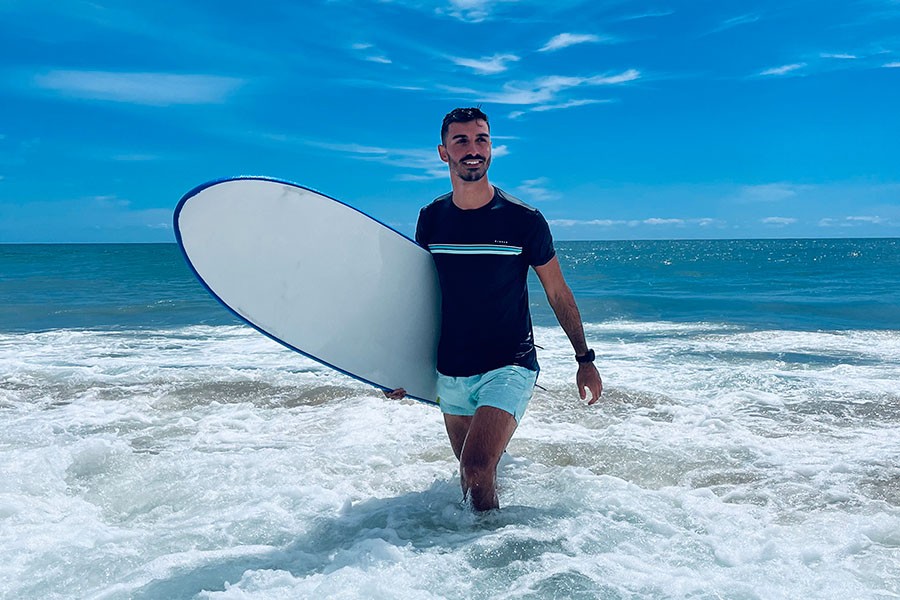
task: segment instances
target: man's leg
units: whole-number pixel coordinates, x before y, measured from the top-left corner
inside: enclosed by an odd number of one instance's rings
[[[461,456],[462,450],[473,416],[453,415],[444,413],[444,418],[446,430],[455,456],[459,460]]]
[[[463,494],[471,498],[473,508],[478,511],[500,508],[496,490],[496,468],[517,426],[516,418],[507,411],[490,406],[482,406],[477,409],[474,416],[468,417],[445,414],[445,424],[454,452],[460,460],[460,477]]]

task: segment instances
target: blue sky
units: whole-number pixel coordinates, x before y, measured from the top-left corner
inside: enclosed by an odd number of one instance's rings
[[[343,200],[410,235],[420,206],[450,188],[436,149],[441,116],[454,107],[481,104],[491,118],[495,157],[490,181],[543,210],[558,239],[621,239],[900,236],[900,0],[793,1],[555,0],[308,0],[300,2],[0,0],[0,242],[172,241],[171,213],[181,195],[204,181],[238,174],[265,175],[294,181]]]

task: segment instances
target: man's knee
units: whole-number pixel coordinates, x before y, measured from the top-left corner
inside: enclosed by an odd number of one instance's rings
[[[496,476],[496,464],[491,462],[487,457],[481,456],[468,456],[464,454],[460,462],[461,475],[465,483],[467,488],[490,486],[494,483]]]

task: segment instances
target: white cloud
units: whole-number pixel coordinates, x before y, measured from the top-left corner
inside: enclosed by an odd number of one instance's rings
[[[686,222],[684,219],[672,218],[650,218],[640,221],[632,221],[628,224],[634,226],[641,224],[654,226],[667,225],[683,226]]]
[[[544,52],[554,51],[575,45],[587,43],[596,43],[602,41],[599,36],[592,34],[584,34],[562,33],[550,39],[539,51]]]
[[[609,76],[595,76],[587,79],[587,83],[590,85],[611,85],[630,82],[640,78],[640,72],[635,69],[630,69],[617,75]]]
[[[338,153],[347,155],[354,159],[389,164],[399,170],[406,169],[417,173],[401,173],[397,175],[398,180],[412,181],[429,180],[446,176],[446,167],[440,159],[436,150],[420,148],[412,149],[369,146],[353,143],[337,143],[313,141],[303,141],[305,144]]]
[[[498,158],[506,156],[510,154],[508,146],[504,145],[500,145],[492,148],[492,158]]]
[[[548,188],[549,179],[544,177],[524,181],[514,189],[514,193],[528,201],[537,202],[545,202],[560,199],[560,194]]]
[[[754,23],[760,20],[762,16],[755,14],[747,14],[731,18],[724,21],[710,33],[718,33],[743,25]]]
[[[878,216],[849,216],[842,218],[823,218],[818,223],[820,227],[851,227],[863,225],[870,225],[887,224],[888,220]]]
[[[676,12],[673,10],[657,11],[651,10],[645,12],[627,15],[614,20],[619,21],[628,21],[649,18],[653,18],[669,16]]]
[[[364,145],[353,143],[337,143],[303,140],[281,139],[286,142],[297,141],[304,144],[346,155],[354,159],[383,163],[400,170],[415,171],[411,173],[398,173],[395,179],[401,181],[424,181],[447,177],[447,167],[440,159],[438,153],[435,149],[416,148],[390,148]],[[508,146],[504,145],[492,147],[492,159],[500,158],[509,154]],[[275,139],[274,135],[269,139]]]
[[[35,87],[70,97],[147,105],[164,106],[183,104],[212,104],[224,102],[231,94],[246,82],[240,78],[209,75],[138,72],[82,71],[76,70],[52,70],[32,77],[32,82]]]
[[[803,68],[808,65],[805,63],[793,63],[764,70],[759,74],[765,76],[779,76],[788,74]]]
[[[573,100],[558,104],[543,105],[537,106],[531,109],[534,112],[541,112],[571,108],[600,103],[610,102],[608,100],[585,99],[581,100]]]
[[[462,21],[471,22],[480,22],[485,20],[490,17],[494,8],[502,2],[507,1],[515,2],[517,0],[450,0],[451,7],[446,13]],[[439,13],[444,11],[438,10]]]
[[[589,105],[603,103],[609,103],[613,101],[609,100],[586,99],[580,100],[571,100],[566,102],[555,104],[538,105],[531,108],[526,111],[513,111],[507,116],[511,119],[516,119],[524,115],[528,112],[542,112],[572,108]]]
[[[350,47],[355,51],[366,54],[360,57],[366,61],[381,64],[392,64],[392,60],[382,53],[376,53],[376,49],[375,45],[367,42],[353,43]]]
[[[753,23],[758,21],[762,18],[757,14],[745,14],[747,15],[742,15],[728,19],[722,22],[721,27],[728,28],[736,26]]]
[[[770,203],[783,201],[795,197],[802,191],[806,190],[809,186],[794,185],[786,183],[774,183],[770,184],[766,184],[747,186],[742,186],[733,198],[736,203]]]
[[[760,220],[761,223],[769,225],[782,226],[793,224],[797,222],[797,218],[783,217],[778,217],[774,216],[772,217],[767,217]]]
[[[613,75],[600,75],[589,77],[551,76],[545,76],[529,82],[521,82],[515,81],[504,84],[502,91],[484,93],[469,89],[445,88],[451,91],[476,96],[480,101],[496,104],[527,105],[546,105],[555,103],[556,95],[569,89],[585,86],[600,86],[621,84],[640,79],[640,72],[635,69],[629,69],[621,73]]]
[[[718,219],[708,218],[683,219],[679,218],[649,218],[645,219],[620,220],[602,219],[583,220],[575,219],[558,219],[548,220],[548,224],[559,227],[579,227],[583,226],[616,227],[627,226],[631,228],[637,228],[642,226],[653,227],[675,227],[682,228],[688,226],[709,227],[713,226],[721,227],[726,224]]]
[[[603,219],[585,220],[563,219],[552,219],[547,221],[551,226],[564,227],[591,226],[600,226],[604,227],[621,226],[627,224],[627,221]]]
[[[896,62],[893,62],[887,63],[882,66],[885,68],[900,68],[900,61]]]
[[[858,58],[858,56],[850,54],[842,53],[820,53],[821,58],[831,59],[848,60],[853,60]]]
[[[476,73],[488,75],[504,72],[508,69],[507,63],[521,60],[518,56],[510,54],[496,54],[490,57],[485,57],[478,59],[469,59],[465,58],[451,57],[450,60],[456,64],[474,70]]]

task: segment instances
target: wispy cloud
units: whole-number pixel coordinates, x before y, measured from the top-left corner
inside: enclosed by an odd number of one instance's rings
[[[864,225],[879,225],[888,224],[888,220],[879,216],[848,216],[841,218],[823,218],[818,223],[820,227],[852,227]]]
[[[561,197],[559,193],[551,190],[548,186],[550,180],[544,176],[536,179],[525,180],[513,190],[515,194],[528,201],[535,202],[544,202],[556,200]]]
[[[524,110],[510,112],[508,116],[511,119],[516,119],[530,112],[545,112],[555,110],[560,110],[595,104],[606,103],[610,103],[614,101],[607,99],[581,99],[577,100],[572,100],[560,103],[553,104],[537,105]]]
[[[765,184],[745,186],[740,187],[733,199],[736,203],[743,204],[768,203],[780,202],[794,197],[809,187],[787,183],[773,183],[769,184]]]
[[[718,33],[740,26],[757,22],[761,20],[761,16],[757,14],[746,14],[730,18],[720,23],[717,27],[713,29],[711,33]]]
[[[480,92],[475,90],[462,88],[444,88],[449,91],[473,96],[480,101],[495,104],[526,105],[545,105],[554,103],[558,94],[567,90],[583,86],[600,86],[622,84],[640,79],[640,72],[634,69],[630,69],[621,73],[613,75],[600,75],[589,77],[549,76],[539,78],[529,82],[509,82],[504,85],[502,90],[498,92]]]
[[[508,68],[507,63],[514,62],[521,60],[518,56],[511,54],[496,54],[489,57],[484,57],[477,59],[473,59],[454,57],[450,57],[450,60],[459,66],[465,67],[471,69],[477,73],[487,75],[497,74],[506,71]]]
[[[597,219],[586,220],[570,219],[551,219],[547,221],[551,226],[562,227],[596,226],[605,227],[609,227],[627,225],[628,222],[623,220]]]
[[[385,148],[361,146],[354,144],[333,144],[323,143],[317,145],[333,151],[348,155],[355,159],[379,162],[392,165],[401,170],[413,171],[413,173],[399,173],[395,178],[404,181],[419,181],[430,180],[447,176],[446,166],[440,159],[434,149]]]
[[[616,21],[626,21],[637,20],[647,18],[655,18],[669,16],[674,14],[675,10],[656,11],[651,10],[640,13],[630,14],[614,19]]]
[[[794,63],[772,68],[761,71],[759,75],[766,76],[782,76],[799,70],[807,66],[807,63]]]
[[[138,72],[85,71],[75,70],[52,70],[34,76],[31,81],[34,87],[68,97],[146,105],[165,106],[187,104],[212,104],[223,103],[239,88],[245,84],[244,80],[232,77],[209,75]]]
[[[675,218],[649,218],[642,221],[632,221],[631,224],[636,225],[640,224],[657,226],[662,225],[671,225],[682,226],[687,222],[683,219]]]
[[[382,64],[392,64],[392,60],[382,53],[376,51],[374,44],[366,42],[359,42],[351,45],[351,48],[355,51],[363,54],[362,59],[366,61]]]
[[[760,220],[761,223],[768,225],[781,226],[785,226],[793,224],[797,222],[797,218],[783,217],[774,216],[772,217],[767,217]]]
[[[584,226],[617,227],[627,226],[631,228],[645,227],[663,228],[670,227],[681,228],[689,226],[707,227],[716,226],[720,227],[725,225],[724,221],[708,217],[702,218],[673,218],[651,217],[643,219],[620,220],[600,219],[581,220],[577,219],[555,219],[547,221],[552,225],[560,227],[579,227]]]
[[[504,1],[510,1],[515,2],[515,0],[450,0],[450,9],[438,9],[437,13],[444,13],[463,21],[470,22],[480,22],[485,20],[491,16],[493,10],[496,6]]]
[[[879,216],[850,216],[846,217],[847,222],[858,223],[867,223],[878,224],[886,222],[886,219]]]
[[[598,43],[604,39],[599,36],[592,34],[561,33],[550,39],[543,47],[538,50],[541,52],[549,52],[558,50],[572,46],[587,43]]]
[[[900,68],[900,61],[896,61],[898,62],[890,62],[883,65],[884,68]]]
[[[348,156],[352,159],[377,162],[387,164],[399,170],[413,171],[398,174],[394,179],[400,181],[425,181],[447,177],[447,167],[440,159],[436,150],[420,148],[391,148],[350,143],[337,143],[308,140],[279,140],[297,142]],[[509,154],[509,148],[505,145],[493,146],[492,155],[494,159],[503,157]]]
[[[857,55],[845,53],[820,53],[820,58],[828,59],[849,60],[854,60],[859,58]]]

